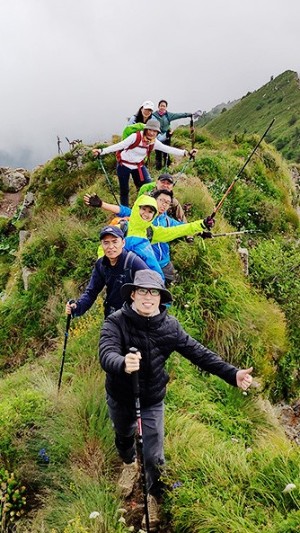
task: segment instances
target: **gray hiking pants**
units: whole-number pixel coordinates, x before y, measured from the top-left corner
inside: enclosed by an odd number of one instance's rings
[[[146,480],[147,490],[155,496],[160,490],[160,485],[159,481],[161,469],[165,462],[163,446],[164,434],[164,403],[163,401],[149,407],[141,408],[143,444],[143,451],[146,475]],[[125,405],[121,404],[114,400],[111,396],[107,395],[107,402],[109,414],[116,436],[115,442],[119,455],[125,463],[130,463],[134,461],[136,457],[135,437],[137,425],[136,422],[136,413],[134,408],[132,409]]]

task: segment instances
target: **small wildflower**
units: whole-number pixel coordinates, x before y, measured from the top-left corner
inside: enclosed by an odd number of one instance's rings
[[[126,513],[127,511],[128,510],[124,508],[120,508],[116,511],[120,514],[121,514],[121,515]]]
[[[174,489],[178,488],[182,486],[182,483],[179,481],[177,481],[173,483],[172,488],[173,489]]]
[[[125,524],[126,522],[125,518],[123,516],[119,518],[118,521],[120,523],[121,523]]]
[[[49,456],[48,456],[45,448],[41,448],[38,453],[39,461],[44,464],[48,464],[50,461],[50,460]]]
[[[94,511],[90,513],[89,518],[91,519],[95,519],[99,517],[100,515],[100,513],[96,511]]]
[[[296,487],[296,485],[292,483],[289,483],[289,485],[288,483],[282,492],[284,493],[288,493],[295,489]]]
[[[189,308],[190,307],[189,304],[185,304],[184,307],[185,308]]]

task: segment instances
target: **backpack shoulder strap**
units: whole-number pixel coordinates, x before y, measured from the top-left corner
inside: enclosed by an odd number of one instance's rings
[[[133,149],[138,146],[139,146],[140,143],[142,139],[141,131],[137,131],[136,134],[136,138],[134,142],[127,148],[127,150],[129,149]]]
[[[130,150],[136,148],[140,143],[142,139],[141,131],[137,131],[136,134],[136,138],[134,141],[126,150]],[[122,155],[123,149],[117,151],[116,154],[117,161],[120,163],[122,162]]]
[[[130,250],[127,254],[124,264],[124,270],[125,274],[128,270],[131,280],[133,281],[132,270],[132,266],[135,258],[135,254],[131,251]]]

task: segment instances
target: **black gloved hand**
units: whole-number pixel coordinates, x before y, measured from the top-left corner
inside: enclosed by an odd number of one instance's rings
[[[197,149],[193,149],[188,152],[188,153],[190,160],[195,160],[196,152],[197,154]]]
[[[215,223],[215,221],[213,217],[209,216],[207,217],[203,220],[203,223],[208,230],[210,230],[214,227]]]
[[[101,207],[103,202],[102,201],[97,194],[94,194],[90,196],[88,200],[88,205],[92,207]]]
[[[202,239],[213,238],[213,234],[209,231],[205,232],[205,231],[199,234],[199,237],[200,235]]]

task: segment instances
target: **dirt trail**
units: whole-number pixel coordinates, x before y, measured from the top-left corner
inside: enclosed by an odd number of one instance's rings
[[[0,197],[0,216],[5,217],[11,218],[15,213],[18,207],[21,204],[22,200],[23,194],[22,190],[14,193],[4,193],[4,197]]]

